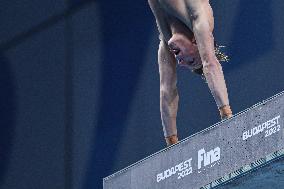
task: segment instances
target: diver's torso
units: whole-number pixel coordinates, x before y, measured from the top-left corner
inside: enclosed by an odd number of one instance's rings
[[[191,39],[193,35],[192,30],[191,20],[190,17],[187,12],[185,2],[184,0],[148,0],[150,1],[154,1],[155,6],[153,11],[157,11],[160,18],[155,19],[159,20],[158,25],[160,32],[162,35],[165,42],[169,41],[173,34],[178,33],[184,34],[184,35],[189,37]]]
[[[194,36],[192,29],[191,20],[190,15],[186,15],[188,14],[186,9],[185,0],[149,0],[149,2],[153,11],[155,15],[158,26],[160,32],[160,36],[161,40],[165,42],[167,44],[174,34],[181,34],[191,40]],[[203,66],[201,60],[200,62],[196,62],[189,64],[179,64],[179,65],[188,67],[189,69],[194,70],[199,69]],[[198,0],[193,0],[196,1],[200,1]]]

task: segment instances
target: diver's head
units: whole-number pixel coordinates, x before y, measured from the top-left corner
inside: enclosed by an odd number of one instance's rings
[[[182,34],[173,34],[173,35],[169,41],[168,40],[168,45],[170,49],[170,50],[174,55],[179,65],[186,66],[187,66],[193,69],[194,68],[199,66],[202,65],[201,60],[196,42],[194,38],[194,37],[191,39],[186,36]]]

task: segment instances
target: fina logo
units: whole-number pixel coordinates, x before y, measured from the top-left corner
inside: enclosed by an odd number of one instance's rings
[[[217,164],[214,162],[217,162],[219,159],[220,161],[221,151],[219,147],[215,147],[217,148],[211,150],[207,152],[206,152],[204,148],[198,151],[198,169],[201,169],[203,165],[205,168],[206,166],[211,165],[212,168],[215,164]],[[214,163],[215,163],[214,165],[213,163]]]

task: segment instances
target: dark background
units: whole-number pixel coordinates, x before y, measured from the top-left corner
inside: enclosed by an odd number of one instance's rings
[[[145,0],[104,1],[96,0],[20,0],[1,0],[0,5],[0,189],[73,189],[93,189],[102,188],[102,178],[111,174],[165,147],[159,113],[159,79],[157,62],[158,36],[154,18]],[[249,0],[235,0],[225,1],[211,0],[215,18],[215,39],[226,46],[226,51],[231,57],[231,61],[223,66],[232,109],[237,113],[283,90],[284,77],[283,70],[284,29],[283,25],[284,11],[284,0]],[[177,121],[180,138],[184,138],[219,121],[218,111],[207,86],[202,79],[183,68],[178,68],[178,82],[180,97],[180,106]]]

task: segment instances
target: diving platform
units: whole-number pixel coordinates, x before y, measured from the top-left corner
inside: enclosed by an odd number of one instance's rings
[[[277,161],[283,163],[284,153],[284,91],[235,115],[231,118],[220,122],[181,141],[177,144],[162,150],[114,174],[107,177],[103,180],[104,189],[189,189],[204,189],[215,188],[230,182],[235,179],[247,174],[254,170]]]

